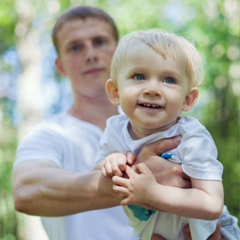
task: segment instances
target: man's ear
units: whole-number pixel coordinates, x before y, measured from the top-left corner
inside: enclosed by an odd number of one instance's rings
[[[119,100],[118,89],[117,84],[113,81],[111,80],[113,79],[108,79],[105,85],[105,89],[108,97],[111,103],[115,105],[119,105]]]
[[[58,72],[62,77],[66,77],[67,75],[64,68],[60,58],[58,57],[55,61],[55,66]]]
[[[198,89],[195,89],[195,88],[191,90],[190,91],[186,97],[185,96],[185,100],[183,104],[182,111],[188,111],[192,109],[192,108],[195,104],[198,98],[198,93],[199,95]]]

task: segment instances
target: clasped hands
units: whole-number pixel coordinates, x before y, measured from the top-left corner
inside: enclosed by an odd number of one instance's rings
[[[187,188],[191,187],[189,179],[183,174],[181,166],[159,157],[162,153],[177,147],[180,142],[181,138],[180,136],[174,138],[161,140],[143,147],[137,157],[131,153],[123,154],[125,153],[114,153],[108,156],[101,164],[101,170],[104,176],[111,178],[114,183],[113,190],[122,198],[121,205],[135,204],[142,205],[144,201],[144,192],[152,183],[157,182],[160,184],[183,188]],[[135,193],[141,193],[141,196],[135,197],[132,193],[133,189],[136,189]]]

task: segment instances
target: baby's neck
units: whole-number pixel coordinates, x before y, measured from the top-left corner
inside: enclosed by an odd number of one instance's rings
[[[130,121],[128,125],[128,130],[129,134],[133,140],[136,140],[144,138],[158,132],[162,132],[167,130],[171,128],[173,126],[179,121],[180,117],[179,116],[176,120],[176,121],[170,123],[162,126],[158,128],[148,129],[150,128],[144,128],[136,126],[133,126]]]

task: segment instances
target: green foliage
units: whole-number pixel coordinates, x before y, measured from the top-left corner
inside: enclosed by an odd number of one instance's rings
[[[224,4],[224,1],[215,1],[199,1],[197,5],[197,12],[196,17],[189,22],[186,26],[181,29],[181,34],[188,38],[192,39],[203,56],[205,63],[205,82],[203,86],[203,92],[207,93],[208,99],[204,99],[201,110],[200,119],[212,135],[216,143],[219,153],[219,160],[223,163],[224,167],[223,181],[225,193],[225,203],[228,207],[231,213],[240,218],[239,206],[240,188],[240,180],[238,170],[240,167],[239,144],[239,106],[238,104],[240,92],[239,86],[234,93],[234,85],[237,80],[235,74],[231,74],[231,68],[235,65],[240,68],[239,53],[240,53],[239,44],[239,34],[233,26],[236,26],[236,19],[231,19],[226,8],[227,4]],[[237,54],[230,54],[230,49],[234,49]]]
[[[1,240],[6,239],[12,240],[17,239],[18,233],[18,227],[19,223],[13,204],[12,192],[11,183],[11,176],[13,161],[15,159],[15,155],[17,143],[17,129],[14,129],[8,121],[1,122],[0,135],[0,187],[1,185],[0,192],[0,238]]]
[[[230,136],[227,138],[225,138],[225,141],[220,140],[221,138],[217,132],[214,132],[213,135],[217,140],[217,144],[219,151],[219,158],[222,163],[223,163],[224,167],[224,172],[223,177],[225,196],[225,202],[228,207],[230,212],[240,219],[239,205],[240,191],[240,182],[239,173],[240,169],[239,152],[239,148],[240,146],[238,137],[234,136]]]
[[[17,17],[16,12],[14,8],[10,8],[9,6],[14,6],[15,2],[14,0],[3,0],[1,1],[0,14],[0,54],[1,54],[9,48],[13,46],[14,46],[15,40],[14,36],[15,36],[14,32],[15,28],[16,20],[17,22]]]

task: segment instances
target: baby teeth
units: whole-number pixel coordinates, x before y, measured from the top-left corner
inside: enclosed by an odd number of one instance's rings
[[[151,107],[155,108],[160,107],[158,105],[150,104],[144,104],[145,107]]]

